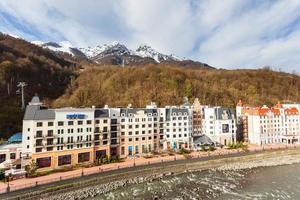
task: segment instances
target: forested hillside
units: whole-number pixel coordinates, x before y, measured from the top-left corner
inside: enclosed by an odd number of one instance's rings
[[[155,101],[159,106],[170,105],[180,105],[184,96],[188,97],[192,100],[198,96],[202,104],[229,106],[234,107],[240,98],[245,102],[252,105],[257,105],[266,104],[271,105],[281,101],[289,100],[292,101],[300,101],[300,77],[295,75],[279,72],[275,72],[268,69],[252,70],[210,70],[186,69],[179,67],[149,65],[144,67],[129,67],[123,68],[111,66],[88,70],[84,72],[69,86],[64,95],[54,102],[54,106],[89,106],[93,105],[100,106],[107,104],[111,106],[126,106],[130,103],[134,106],[142,107],[151,101]]]
[[[74,71],[76,68],[76,64],[66,60],[50,51],[39,47],[23,40],[11,37],[7,35],[0,34],[0,138],[5,138],[17,131],[21,131],[22,120],[24,111],[21,108],[21,96],[16,94],[17,89],[17,84],[22,81],[26,82],[25,93],[26,103],[36,93],[51,101],[62,95],[71,78],[75,76]]]

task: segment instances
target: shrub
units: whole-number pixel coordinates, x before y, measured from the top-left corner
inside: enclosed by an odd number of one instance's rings
[[[184,148],[182,148],[179,150],[179,154],[189,154],[190,152],[190,151]]]
[[[38,168],[38,167],[35,161],[33,159],[30,164],[26,166],[25,165],[26,175],[29,177],[31,177],[35,175]]]
[[[217,149],[212,145],[209,145],[209,151],[213,151]]]

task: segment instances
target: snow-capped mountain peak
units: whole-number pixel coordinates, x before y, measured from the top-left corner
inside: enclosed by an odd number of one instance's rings
[[[122,44],[117,41],[115,41],[110,44],[99,45],[94,47],[80,48],[79,48],[88,58],[92,58],[100,55],[105,56],[107,53],[107,55],[111,55],[115,53],[118,54],[126,54],[130,53],[130,52],[125,45]]]
[[[161,53],[157,51],[151,47],[147,45],[140,45],[135,52],[136,55],[143,57],[149,57],[154,59],[157,63],[168,60],[172,60],[177,61],[181,60],[181,59],[175,56],[171,55],[166,55]]]

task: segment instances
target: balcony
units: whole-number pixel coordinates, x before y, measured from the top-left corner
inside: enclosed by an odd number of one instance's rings
[[[43,139],[43,135],[41,134],[37,135],[35,135],[34,138],[37,139]]]
[[[52,138],[53,139],[57,137],[53,135],[46,135],[45,138],[50,139]]]
[[[46,146],[47,147],[54,146],[56,144],[54,143],[46,143],[45,147]]]
[[[44,147],[44,144],[42,143],[37,143],[33,145],[35,146],[33,147],[40,147],[40,148]]]
[[[22,159],[27,160],[31,160],[33,158],[29,155],[24,155],[26,156],[22,156]]]

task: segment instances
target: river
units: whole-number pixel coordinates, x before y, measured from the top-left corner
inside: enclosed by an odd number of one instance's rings
[[[105,199],[109,200],[116,199],[192,199],[275,199],[300,199],[300,164],[290,164],[292,165],[287,165],[267,167],[260,167],[252,169],[228,170],[207,170],[199,172],[190,172],[174,176],[165,177],[160,180],[156,180],[152,182],[126,186],[105,194],[101,195],[91,199],[96,200]]]

